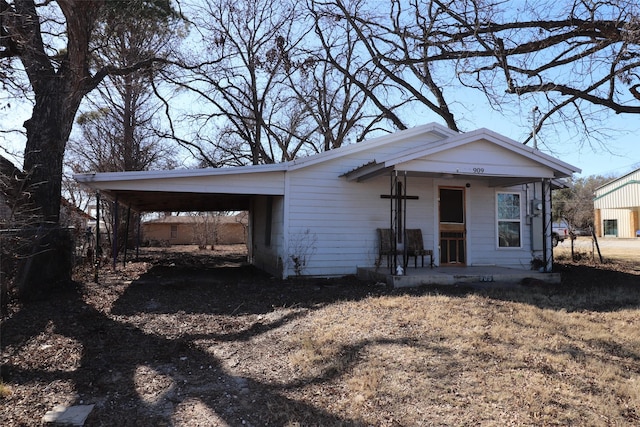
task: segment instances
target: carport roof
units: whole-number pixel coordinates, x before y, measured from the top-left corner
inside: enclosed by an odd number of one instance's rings
[[[111,199],[130,207],[135,210],[141,212],[174,212],[239,211],[248,210],[250,205],[250,200],[253,195],[239,194],[207,193],[153,191],[110,190],[102,192]]]
[[[203,211],[237,211],[249,209],[251,198],[258,195],[284,195],[283,165],[277,164],[227,168],[215,168],[183,170],[95,173],[88,173],[73,175],[78,182],[99,192],[110,199],[141,212],[162,211],[168,212]]]

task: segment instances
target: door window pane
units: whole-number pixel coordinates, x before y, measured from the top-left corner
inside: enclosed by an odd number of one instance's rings
[[[464,223],[464,211],[463,190],[455,189],[444,189],[440,189],[440,223],[457,223],[461,224]]]

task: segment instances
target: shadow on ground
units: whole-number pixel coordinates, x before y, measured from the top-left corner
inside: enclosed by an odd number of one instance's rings
[[[343,371],[326,372],[316,378],[292,379],[284,378],[275,383],[254,377],[240,375],[226,368],[215,352],[227,343],[246,343],[326,305],[345,300],[359,300],[378,295],[438,293],[461,297],[471,294],[530,304],[547,309],[574,311],[585,310],[605,311],[638,306],[640,299],[640,276],[627,272],[614,272],[586,266],[560,265],[564,283],[559,286],[532,283],[515,289],[487,288],[481,290],[463,286],[448,286],[395,290],[360,282],[353,277],[331,280],[279,281],[243,263],[243,255],[191,256],[170,254],[162,257],[143,258],[153,266],[130,282],[120,277],[103,275],[104,282],[80,284],[76,290],[58,294],[44,301],[36,301],[22,307],[2,323],[3,381],[23,385],[32,384],[42,396],[54,391],[54,384],[71,384],[75,394],[72,403],[95,403],[96,407],[85,424],[89,426],[117,425],[122,426],[194,425],[176,415],[199,410],[198,422],[210,425],[361,425],[361,420],[343,418],[303,400],[289,398],[283,393],[312,383],[328,381],[343,374],[351,367],[347,362]],[[27,346],[43,334],[77,342],[80,348],[75,361],[73,350],[60,344],[56,361],[45,351],[19,356],[17,349]],[[54,405],[44,400],[35,402],[20,414],[12,413],[8,405],[0,413],[0,422],[7,426],[17,419],[25,425],[40,425],[41,416]],[[113,302],[93,301],[101,295],[109,295]],[[345,354],[357,353],[361,348],[345,349]],[[265,318],[276,311],[284,313],[272,318]],[[261,364],[268,366],[270,360],[256,360]]]

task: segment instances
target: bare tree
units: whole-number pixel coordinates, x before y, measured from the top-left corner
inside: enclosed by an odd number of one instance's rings
[[[537,105],[534,129],[524,141],[529,141],[548,125],[567,127],[574,133],[597,140],[611,131],[603,120],[607,113],[640,113],[640,77],[638,73],[640,34],[639,4],[631,0],[605,1],[569,0],[512,2],[501,0],[486,0],[462,2],[453,0],[433,0],[425,2],[394,0],[387,3],[338,0],[314,0],[310,6],[321,16],[332,17],[337,26],[346,21],[362,46],[358,51],[362,62],[366,57],[377,71],[383,73],[387,79],[383,93],[392,94],[391,99],[405,100],[405,106],[422,106],[440,116],[451,129],[458,129],[459,120],[454,113],[464,102],[456,92],[461,86],[476,89],[485,94],[491,106],[502,112],[511,102],[521,111],[523,102],[527,112]],[[401,107],[381,97],[383,101],[375,103],[396,128],[405,126]],[[359,80],[355,74],[340,66],[344,61],[334,61],[336,66],[354,81]]]
[[[568,188],[553,191],[553,217],[554,221],[564,221],[568,223],[572,230],[576,228],[581,229],[586,229],[594,226],[594,195],[597,188],[612,180],[614,177],[592,176],[578,178],[573,180]]]
[[[153,56],[140,57],[122,67],[107,64],[92,71],[92,54],[90,47],[93,31],[105,14],[129,13],[133,10],[144,10],[146,15],[156,17],[171,14],[169,0],[102,1],[84,0],[61,0],[38,3],[32,0],[0,0],[0,77],[4,81],[17,77],[30,92],[29,99],[34,100],[31,118],[24,123],[27,139],[24,154],[24,169],[28,174],[28,180],[33,190],[31,195],[33,203],[39,210],[41,226],[50,229],[59,223],[64,154],[76,113],[85,95],[94,89],[108,74],[125,74],[151,65],[158,59]],[[61,250],[39,250],[34,248],[34,252],[39,254],[40,273],[46,276],[49,270],[44,264],[53,266],[62,277],[25,277],[24,282],[35,285],[68,280],[70,267],[60,267]],[[59,244],[61,236],[49,235],[36,244],[50,249]]]
[[[196,94],[204,111],[192,114],[189,119],[197,130],[191,138],[182,138],[181,143],[191,150],[208,166],[272,163],[292,159],[308,144],[305,137],[315,130],[309,127],[309,114],[285,83],[289,74],[295,71],[294,47],[304,36],[304,27],[300,25],[296,5],[285,1],[252,0],[245,2],[235,2],[231,0],[218,0],[203,3],[193,13],[193,21],[201,40],[197,43],[203,50],[184,61],[189,71],[181,81],[171,76],[170,80]]]
[[[557,123],[577,130],[587,136],[595,136],[604,112],[640,114],[640,76],[637,71],[640,64],[640,16],[638,2],[629,0],[603,1],[569,0],[512,2],[501,0],[483,0],[462,2],[453,0],[432,0],[427,2],[392,0],[385,13],[367,14],[344,0],[334,0],[318,4],[335,13],[336,19],[346,19],[357,33],[373,63],[410,96],[409,102],[422,104],[442,117],[451,129],[458,128],[450,106],[455,101],[454,94],[447,95],[445,91],[456,79],[465,86],[483,91],[494,108],[501,110],[509,101],[524,102],[530,107],[539,106],[540,116],[535,122],[535,132],[539,133],[545,124]],[[380,12],[380,3],[371,8]]]
[[[384,104],[373,94],[379,90],[384,91],[385,75],[371,66],[370,61],[361,59],[358,53],[359,47],[357,36],[351,28],[321,8],[316,8],[315,3],[310,3],[308,11],[316,40],[310,37],[299,56],[304,59],[298,66],[298,73],[290,75],[289,85],[310,113],[314,121],[317,135],[320,139],[314,146],[318,152],[337,148],[348,142],[362,139],[388,117],[392,115],[393,105]]]
[[[408,5],[398,0],[391,1],[387,4],[373,3],[362,0],[349,1],[341,0],[312,0],[311,7],[316,18],[317,32],[327,53],[327,60],[363,92],[379,112],[379,121],[385,120],[398,129],[405,129],[408,123],[402,116],[403,107],[419,104],[441,117],[451,129],[458,130],[458,125],[446,99],[443,88],[451,83],[450,76],[437,76],[435,62],[431,61],[429,49],[426,44],[418,41],[428,39],[430,31],[439,24],[439,14],[433,11],[428,2],[412,2]],[[329,28],[343,28],[342,43],[327,43],[323,37]],[[349,55],[340,54],[348,44]],[[414,6],[415,10],[406,11],[404,6]],[[422,15],[426,9],[427,16]]]

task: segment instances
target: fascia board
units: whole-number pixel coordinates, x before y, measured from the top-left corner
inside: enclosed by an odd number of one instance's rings
[[[287,166],[283,164],[255,165],[221,168],[187,169],[171,170],[136,171],[118,172],[107,172],[97,173],[91,172],[72,175],[74,179],[79,182],[88,184],[102,182],[133,181],[141,180],[164,179],[188,178],[208,176],[218,176],[285,171]]]

